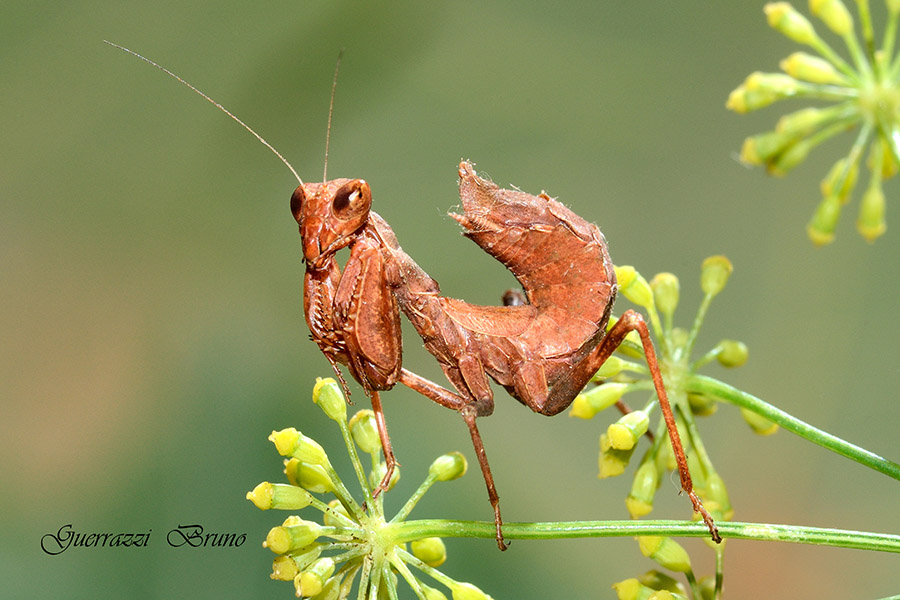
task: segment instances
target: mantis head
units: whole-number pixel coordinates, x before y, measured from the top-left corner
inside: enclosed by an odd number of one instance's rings
[[[320,269],[341,249],[349,245],[357,234],[366,225],[371,207],[371,191],[367,181],[360,179],[338,179],[319,183],[302,184],[295,189],[291,199],[291,210],[299,226],[303,246],[304,258],[309,266],[315,269]]]

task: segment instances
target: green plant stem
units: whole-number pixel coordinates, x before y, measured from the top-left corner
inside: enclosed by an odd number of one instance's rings
[[[703,470],[703,480],[707,479],[714,470],[713,464],[700,435],[693,417],[689,410],[685,411],[678,409],[685,427],[686,427],[689,439],[696,452]]]
[[[693,374],[686,383],[686,390],[715,397],[751,411],[764,417],[785,429],[825,448],[900,481],[900,464],[884,458],[819,429],[775,407],[752,395],[709,377]]]
[[[391,520],[391,522],[395,522],[405,520],[406,518],[424,494],[428,491],[437,480],[437,476],[435,475],[429,474],[427,478],[411,496],[404,505]]]
[[[898,23],[898,13],[890,12],[887,23],[885,27],[883,38],[884,67],[889,71],[891,64]],[[879,75],[883,81],[887,74],[882,70]]]
[[[716,557],[716,572],[715,579],[714,598],[717,600],[721,598],[723,588],[724,566],[724,547],[720,544],[715,547]]]
[[[690,521],[660,520],[617,520],[611,521],[544,522],[536,523],[503,523],[503,534],[506,539],[557,539],[603,537],[628,537],[640,535],[695,537],[709,537],[709,532],[704,524]],[[900,553],[900,535],[801,526],[735,522],[717,522],[719,531],[723,538],[774,541]],[[402,543],[425,537],[459,537],[494,538],[496,534],[494,522],[439,520],[416,520],[391,525],[395,542]]]
[[[868,0],[856,0],[857,9],[859,13],[860,27],[862,31],[866,52],[866,56],[874,67],[876,59],[875,54],[875,45],[874,32],[870,8]]]
[[[688,335],[688,340],[681,355],[689,357],[692,355],[694,345],[698,334],[704,320],[712,299],[714,296],[709,294],[705,294],[699,307],[691,329]],[[681,356],[674,357],[680,359]]]
[[[371,490],[364,472],[354,443],[346,420],[337,422],[341,430],[342,438],[346,447],[359,482],[360,486],[364,493],[366,503],[372,503]]]
[[[684,573],[691,589],[692,598],[702,598],[702,593],[700,589],[699,583],[694,574],[692,569],[690,569]]]
[[[392,554],[388,559],[395,570],[400,574],[415,593],[417,597],[423,600],[426,599],[420,583],[413,574],[405,562],[399,558],[396,554]]]

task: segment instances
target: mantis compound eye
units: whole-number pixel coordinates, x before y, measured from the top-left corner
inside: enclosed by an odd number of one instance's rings
[[[368,184],[363,180],[354,180],[339,188],[335,194],[332,203],[332,211],[335,216],[342,220],[351,220],[367,214],[371,205],[371,193]]]
[[[291,210],[294,217],[299,223],[302,217],[301,212],[302,206],[305,201],[305,192],[302,185],[296,188],[292,195],[290,203]]]

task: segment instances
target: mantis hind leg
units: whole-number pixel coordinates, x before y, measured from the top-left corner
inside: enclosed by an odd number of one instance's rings
[[[476,419],[479,414],[476,402],[469,400],[451,392],[441,386],[403,368],[400,374],[399,381],[411,389],[425,396],[441,405],[459,412],[468,427],[475,451],[483,476],[494,515],[497,545],[502,550],[506,550],[509,546],[504,540],[502,533],[502,520],[499,504],[499,498],[482,439],[477,427]]]
[[[716,525],[694,490],[682,442],[676,426],[675,418],[664,385],[655,351],[646,323],[640,314],[632,310],[627,310],[609,330],[597,348],[581,363],[574,368],[578,370],[585,370],[593,374],[622,343],[628,333],[635,330],[639,333],[645,356],[659,401],[660,406],[666,425],[679,472],[682,490],[690,497],[695,512],[700,514],[714,541],[722,541]]]

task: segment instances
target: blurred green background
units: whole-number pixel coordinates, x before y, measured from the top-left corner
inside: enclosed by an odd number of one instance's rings
[[[699,299],[699,264],[709,254],[726,253],[736,266],[730,284],[714,303],[700,341],[704,349],[726,336],[747,342],[752,359],[736,372],[708,371],[846,439],[898,460],[898,231],[894,213],[886,237],[869,246],[853,230],[855,203],[830,247],[814,249],[804,235],[825,170],[851,144],[848,136],[828,145],[784,181],[741,166],[735,156],[744,137],[771,127],[780,109],[739,117],[724,110],[726,96],[752,69],[772,70],[795,46],[766,27],[761,2],[385,3],[319,2],[13,2],[0,4],[0,292],[3,503],[0,515],[0,573],[6,598],[292,597],[292,586],[267,580],[271,554],[258,544],[283,515],[257,511],[242,496],[262,479],[279,480],[281,462],[266,437],[272,429],[294,425],[320,440],[338,461],[343,457],[335,429],[308,399],[315,377],[331,371],[308,337],[302,316],[300,244],[287,204],[296,181],[278,160],[221,113],[154,69],[101,42],[110,38],[168,66],[230,108],[277,147],[308,181],[320,177],[332,70],[339,48],[346,48],[337,94],[329,175],[367,178],[378,210],[393,226],[402,245],[453,296],[493,304],[512,278],[466,239],[445,213],[457,203],[455,167],[469,157],[496,182],[549,193],[602,227],[617,264],[633,264],[647,276],[669,270],[682,277],[681,323],[689,324]],[[893,532],[900,530],[899,484],[786,433],[760,439],[727,406],[701,425],[706,444],[728,485],[737,519]],[[630,478],[596,480],[597,437],[608,421],[539,417],[498,392],[496,414],[481,424],[508,521],[622,518]],[[489,540],[449,540],[448,574],[472,582],[499,598],[612,598],[610,584],[652,568],[631,539],[516,543],[504,554]],[[874,598],[900,593],[896,556],[794,545],[731,541],[726,556],[727,598]],[[459,417],[400,387],[385,396],[386,413],[405,478],[388,499],[398,507],[437,455],[458,448],[474,460],[466,430]],[[413,516],[489,519],[491,515],[478,471],[428,494]],[[148,549],[72,549],[55,558],[40,552],[39,539],[69,522],[79,531],[153,532]],[[208,531],[248,533],[240,549],[175,549],[164,544],[167,530],[196,522]],[[660,490],[656,516],[685,519],[690,511],[674,479]],[[443,378],[414,335],[406,333],[406,366],[440,382]],[[700,573],[712,571],[711,553],[697,540],[687,542]]]

